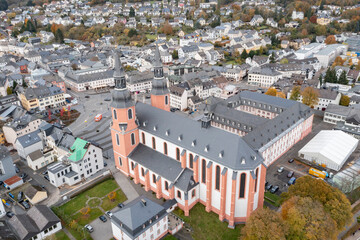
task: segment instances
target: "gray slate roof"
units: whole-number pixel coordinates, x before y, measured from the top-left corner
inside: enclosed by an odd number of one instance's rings
[[[40,131],[38,130],[33,132],[32,132],[18,138],[17,139],[17,140],[21,145],[24,149],[25,148],[41,141],[41,139],[38,134]]]
[[[139,128],[156,136],[180,146],[193,152],[232,169],[253,170],[263,162],[262,158],[258,153],[251,149],[247,143],[239,136],[213,127],[206,128],[201,128],[201,123],[185,117],[153,107],[144,103],[138,102],[136,105],[137,116],[140,124]],[[223,151],[223,157],[218,156]],[[169,135],[166,135],[166,131],[168,131]],[[196,146],[192,146],[194,141]],[[178,140],[181,135],[181,141]],[[157,130],[153,130],[155,126]],[[245,161],[241,161],[244,157]],[[206,146],[208,150],[205,150]]]
[[[115,212],[111,220],[114,224],[134,238],[134,239],[149,228],[154,225],[159,221],[163,219],[163,217],[167,215],[166,209],[162,206],[152,201],[144,196],[140,196],[132,201],[119,211]],[[142,199],[146,201],[146,205],[143,204]]]

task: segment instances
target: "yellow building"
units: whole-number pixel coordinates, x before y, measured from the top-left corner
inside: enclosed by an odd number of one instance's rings
[[[35,98],[30,98],[28,99],[25,94],[21,93],[20,92],[19,97],[20,101],[23,107],[28,111],[39,106],[39,102],[36,96],[33,97]]]

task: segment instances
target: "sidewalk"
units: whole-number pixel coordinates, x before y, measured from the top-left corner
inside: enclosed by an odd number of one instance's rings
[[[120,187],[124,194],[126,195],[127,199],[125,202],[125,204],[126,204],[138,197],[139,195],[135,189],[130,182],[130,180],[122,173],[119,170],[115,169],[117,170],[112,169],[114,179],[115,179],[117,183]]]

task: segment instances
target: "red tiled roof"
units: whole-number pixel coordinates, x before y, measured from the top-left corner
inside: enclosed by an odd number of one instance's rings
[[[19,181],[22,180],[19,176],[16,175],[4,181],[5,184],[10,186]]]

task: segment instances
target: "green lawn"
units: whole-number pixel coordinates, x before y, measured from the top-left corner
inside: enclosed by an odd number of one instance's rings
[[[177,238],[171,235],[167,235],[163,238],[161,239],[163,240],[179,240]]]
[[[200,240],[204,239],[208,240],[212,239],[216,240],[218,239],[235,240],[239,238],[241,229],[242,229],[243,225],[237,225],[235,229],[228,228],[228,223],[219,221],[218,215],[212,212],[209,213],[205,211],[205,206],[198,203],[191,209],[188,217],[184,216],[183,211],[179,209],[174,210],[174,213],[181,217],[185,222],[189,224],[193,230],[192,237],[196,240]]]
[[[147,39],[152,40],[156,40],[157,39],[157,35],[146,34]]]
[[[102,200],[102,204],[101,207],[106,211],[110,210],[117,206],[118,203],[121,203],[127,200],[127,198],[124,193],[120,190],[116,191],[116,196],[114,201],[110,201],[110,199],[109,198],[105,198]]]
[[[76,231],[76,230],[70,228],[70,223],[75,220],[81,229],[85,225],[91,222],[103,214],[103,211],[98,207],[101,206],[105,212],[115,207],[119,203],[127,200],[127,199],[124,193],[120,190],[118,185],[114,179],[108,179],[104,181],[89,189],[75,197],[65,204],[59,207],[54,207],[53,210],[64,222],[66,227],[76,239],[83,239],[83,234],[81,230]],[[116,199],[112,203],[108,198],[108,194],[116,189]],[[78,211],[87,206],[91,209],[88,214],[84,216]],[[97,197],[93,199],[91,199],[87,204],[87,200],[92,197]],[[85,239],[91,239],[88,233]]]
[[[275,194],[273,194],[269,192],[265,192],[265,199],[264,197],[265,201],[266,201],[271,204],[277,207],[280,207],[280,198],[281,200],[280,196],[279,196]]]
[[[70,239],[63,230],[62,230],[58,232],[49,237],[49,239],[60,240],[70,240]]]

